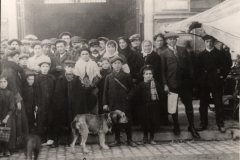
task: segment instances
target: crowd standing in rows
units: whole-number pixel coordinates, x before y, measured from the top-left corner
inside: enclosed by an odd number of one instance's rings
[[[58,39],[54,38],[39,41],[35,35],[28,35],[21,41],[17,39],[3,40],[1,45],[0,84],[0,120],[2,124],[11,128],[10,142],[0,142],[0,156],[9,156],[11,151],[16,150],[18,140],[23,134],[36,133],[41,136],[43,142],[57,146],[56,135],[65,131],[69,136],[71,132],[71,123],[77,114],[102,114],[110,111],[121,110],[129,119],[129,123],[114,126],[115,140],[110,146],[120,145],[120,131],[125,130],[127,137],[127,144],[134,147],[136,143],[132,141],[132,133],[131,126],[141,124],[144,137],[138,144],[155,144],[154,135],[161,125],[168,124],[167,95],[171,92],[178,94],[186,109],[186,114],[189,124],[188,130],[194,138],[200,138],[198,132],[208,128],[207,108],[209,103],[209,93],[212,93],[216,110],[216,120],[220,131],[225,132],[224,124],[223,105],[221,101],[223,82],[230,70],[231,62],[224,52],[220,51],[214,47],[215,39],[207,34],[202,37],[207,48],[196,57],[187,49],[176,45],[179,35],[173,33],[157,34],[152,41],[148,40],[141,41],[141,36],[137,34],[127,37],[119,37],[116,41],[103,37],[88,41],[78,36],[73,36],[68,32],[62,32]],[[196,75],[200,85],[200,109],[201,124],[199,128],[195,128],[192,100],[192,88]],[[173,131],[176,135],[180,134],[180,128],[178,120],[178,112],[172,115],[174,127]]]

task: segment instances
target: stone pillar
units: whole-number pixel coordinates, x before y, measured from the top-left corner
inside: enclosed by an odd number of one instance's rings
[[[154,22],[153,18],[154,8],[154,0],[144,0],[144,39],[147,40],[151,40],[152,42],[153,38],[153,33],[154,25],[153,21]]]

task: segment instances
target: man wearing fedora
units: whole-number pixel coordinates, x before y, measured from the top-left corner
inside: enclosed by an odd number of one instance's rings
[[[199,79],[200,95],[200,109],[199,107],[200,115],[200,122],[201,120],[200,127],[196,130],[201,131],[207,129],[208,123],[208,114],[209,98],[211,92],[213,99],[213,101],[215,106],[216,114],[216,122],[220,132],[224,132],[226,131],[224,127],[224,116],[222,98],[223,92],[223,88],[224,80],[227,76],[230,71],[230,68],[228,64],[227,66],[226,59],[224,53],[220,51],[214,47],[215,39],[215,38],[209,35],[203,33],[202,38],[204,41],[206,49],[200,53],[199,53],[196,64],[198,79]]]
[[[194,115],[192,101],[192,69],[193,71],[192,66],[191,59],[186,49],[187,48],[176,46],[178,35],[179,34],[171,33],[172,32],[165,34],[165,36],[168,46],[168,48],[163,51],[161,55],[162,77],[163,79],[164,89],[168,94],[172,94],[169,92],[172,92],[178,94],[185,107],[186,114],[189,122],[188,130],[192,135],[192,136],[196,138],[200,138],[200,137],[194,126]],[[173,132],[177,135],[180,134],[180,129],[178,119],[178,109],[176,109],[176,113],[172,115],[174,126]]]

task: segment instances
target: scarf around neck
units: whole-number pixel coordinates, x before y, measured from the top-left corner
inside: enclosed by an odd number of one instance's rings
[[[142,43],[141,48],[142,46],[142,50],[141,53],[143,53],[143,57],[144,57],[152,53],[153,49],[153,43],[149,40],[144,40]],[[150,43],[151,47],[151,51],[149,53],[145,52],[144,53],[144,48],[143,47],[145,42],[146,44],[146,42]]]

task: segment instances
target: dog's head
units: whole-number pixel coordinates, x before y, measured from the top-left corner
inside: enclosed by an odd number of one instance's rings
[[[110,113],[110,117],[114,125],[115,124],[124,123],[128,123],[128,119],[125,115],[125,113],[119,110],[114,110],[116,111],[111,111]]]

